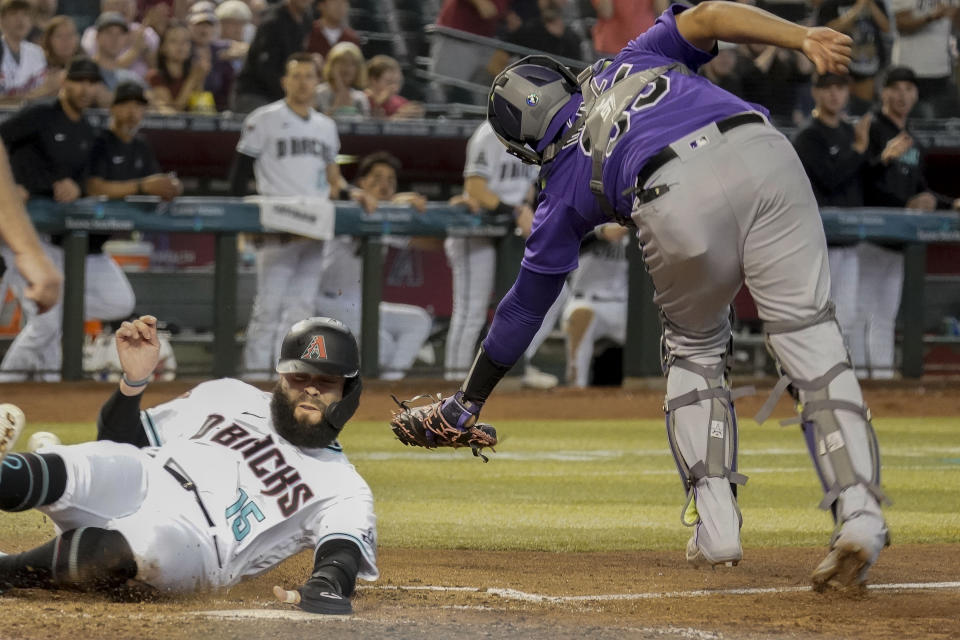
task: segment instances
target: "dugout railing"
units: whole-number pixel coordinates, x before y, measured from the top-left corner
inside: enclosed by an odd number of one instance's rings
[[[48,200],[31,200],[27,208],[39,231],[64,234],[65,278],[62,379],[75,380],[82,378],[84,262],[88,233],[144,231],[208,233],[214,235],[216,251],[213,300],[213,375],[236,376],[238,233],[262,231],[259,205],[238,199],[181,198],[167,204],[148,197],[116,201],[88,198],[65,206]],[[423,214],[408,207],[384,206],[369,215],[353,203],[337,202],[334,233],[361,237],[363,258],[361,343],[364,376],[378,376],[378,308],[382,284],[382,255],[380,237],[392,235],[413,236],[481,236],[513,239],[502,243],[498,261],[498,282],[511,282],[519,263],[516,238],[504,223],[473,215],[462,208],[431,203]],[[828,239],[845,242],[868,240],[904,246],[904,291],[901,304],[902,336],[902,374],[914,378],[923,375],[923,329],[925,301],[926,243],[960,243],[960,214],[950,212],[928,213],[891,209],[827,209],[821,213]],[[652,300],[654,288],[643,266],[636,242],[629,247],[628,335],[624,351],[624,378],[660,376],[660,319]]]

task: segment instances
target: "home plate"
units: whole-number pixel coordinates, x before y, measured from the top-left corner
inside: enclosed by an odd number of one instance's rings
[[[305,621],[317,622],[333,620],[346,620],[353,617],[349,615],[320,615],[300,610],[288,609],[241,609],[237,610],[216,610],[191,612],[191,614],[210,618],[236,620],[245,619]]]

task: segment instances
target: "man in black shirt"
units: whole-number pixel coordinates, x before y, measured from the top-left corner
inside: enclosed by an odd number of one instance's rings
[[[865,166],[871,115],[863,116],[854,126],[842,118],[849,96],[849,77],[832,74],[826,74],[816,77],[812,92],[815,103],[812,122],[796,134],[794,145],[812,185],[819,206],[857,207],[863,205],[862,173]]]
[[[507,38],[510,43],[560,56],[578,60],[583,58],[581,47],[581,39],[577,34],[567,27],[562,12],[562,4],[554,0],[538,0],[540,15],[525,23]]]
[[[148,142],[137,133],[148,103],[141,85],[133,82],[124,82],[117,86],[110,112],[109,128],[101,132],[94,144],[91,156],[91,167],[86,186],[89,195],[103,195],[109,198],[121,198],[133,195],[155,195],[167,201],[182,194],[182,185],[176,177],[159,171],[154,153]]]
[[[96,132],[83,116],[83,111],[92,105],[98,85],[102,80],[98,65],[87,57],[79,56],[70,61],[65,80],[56,99],[42,101],[23,107],[0,125],[0,134],[10,156],[10,161],[16,182],[27,190],[30,196],[51,197],[60,202],[72,202],[81,196],[89,164],[89,155]]]
[[[310,0],[286,0],[275,5],[258,27],[248,52],[244,65],[237,78],[233,110],[239,113],[248,113],[261,106],[285,98],[280,79],[285,75],[285,66],[290,55],[305,50],[306,39],[311,29]]]
[[[915,73],[907,67],[891,67],[887,72],[881,94],[881,107],[871,124],[868,149],[869,163],[865,199],[868,206],[903,207],[930,211],[939,208],[960,209],[960,198],[956,199],[937,194],[930,190],[923,173],[924,159],[924,150],[910,132],[906,120],[919,99]]]
[[[18,183],[24,187],[31,197],[53,197],[57,202],[69,203],[80,197],[88,175],[95,133],[82,114],[91,103],[101,80],[98,66],[87,57],[77,57],[70,61],[65,82],[56,100],[43,102],[23,108],[0,126],[0,133],[10,153],[12,169]],[[32,372],[44,381],[58,381],[61,364],[60,337],[63,311],[59,303],[47,313],[36,315],[29,306],[24,307],[27,321],[0,363],[0,382],[23,381]],[[93,251],[86,259],[84,303],[86,317],[109,320],[125,318],[133,312],[135,298],[131,286],[115,262],[98,251],[98,242],[94,242]],[[48,242],[43,242],[44,249],[60,272],[63,267],[63,250]],[[23,288],[15,280],[14,290]],[[22,279],[22,275],[15,271],[14,276]]]

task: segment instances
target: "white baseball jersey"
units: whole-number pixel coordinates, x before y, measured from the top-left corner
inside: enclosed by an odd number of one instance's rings
[[[104,441],[50,449],[63,457],[71,480],[61,500],[41,509],[62,529],[96,525],[123,532],[138,562],[138,579],[161,589],[174,591],[227,586],[270,569],[292,555],[335,538],[355,542],[363,553],[359,577],[369,580],[377,579],[375,519],[371,491],[336,443],[321,449],[299,449],[282,438],[273,427],[269,405],[272,394],[231,378],[202,383],[179,398],[142,412],[141,419],[151,447],[141,448]]]
[[[497,137],[489,122],[487,120],[474,131],[468,142],[464,173],[464,177],[478,176],[486,179],[488,188],[497,195],[504,204],[515,206],[523,202],[538,171],[538,166],[523,163],[519,158],[508,153]]]
[[[575,297],[602,300],[626,300],[628,288],[628,263],[626,257],[626,247],[629,240],[629,234],[615,244],[602,239],[595,240],[580,256],[578,267],[571,276],[571,287]]]
[[[293,111],[283,99],[257,109],[248,115],[244,122],[242,133],[236,148],[239,153],[255,158],[254,170],[258,192],[262,195],[289,196],[330,196],[326,171],[328,165],[334,162],[340,147],[339,137],[334,120],[312,109],[309,117],[305,119]]]
[[[0,94],[9,96],[14,95],[24,94],[40,85],[44,79],[47,67],[46,58],[42,48],[30,42],[21,42],[19,59],[13,55],[4,39],[2,45],[3,49],[2,64],[0,68]]]

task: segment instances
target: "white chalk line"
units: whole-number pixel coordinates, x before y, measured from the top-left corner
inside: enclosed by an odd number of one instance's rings
[[[548,602],[552,603],[622,601],[637,600],[654,600],[670,598],[683,598],[717,596],[774,594],[812,591],[811,586],[741,588],[709,590],[693,590],[666,592],[652,592],[617,594],[558,596],[530,593],[513,589],[499,588],[451,587],[426,585],[422,586],[383,585],[381,586],[363,586],[359,589],[414,591],[456,592],[469,592],[495,595],[506,599],[529,602]],[[867,586],[868,590],[891,591],[908,591],[915,590],[952,589],[960,590],[960,581],[946,582],[872,584]]]

